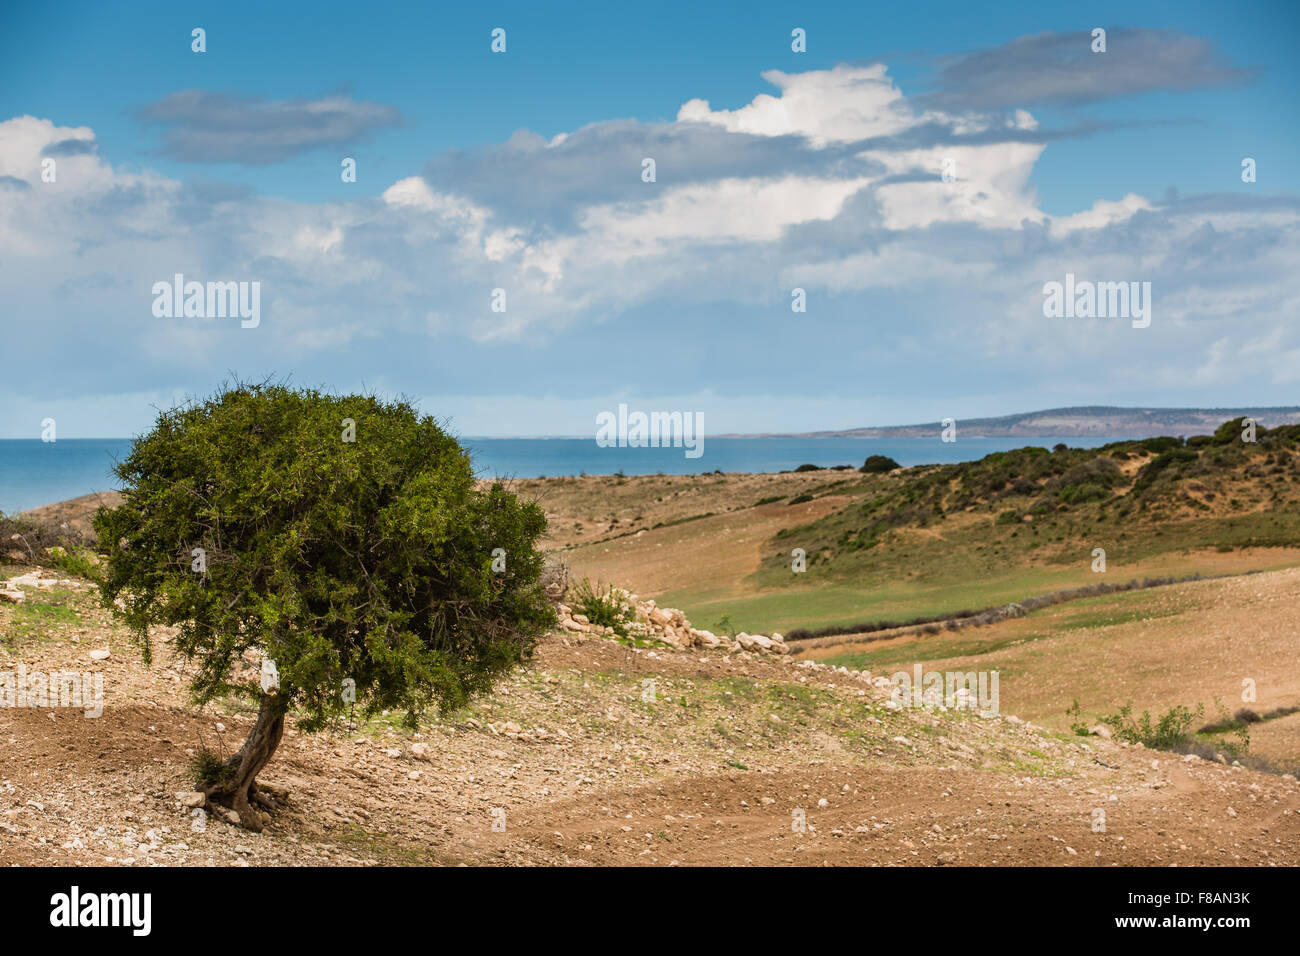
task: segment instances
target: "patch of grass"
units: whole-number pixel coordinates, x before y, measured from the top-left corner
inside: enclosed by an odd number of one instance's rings
[[[70,575],[96,582],[102,580],[102,573],[97,555],[91,549],[74,547],[67,549],[57,546],[49,550],[48,560],[55,567]]]
[[[31,641],[41,642],[52,639],[54,630],[65,625],[80,623],[81,618],[71,602],[74,592],[58,589],[40,591],[34,590],[28,591],[26,602],[14,607],[3,639],[11,648]]]
[[[347,823],[330,833],[341,846],[370,856],[390,865],[429,866],[455,866],[461,861],[446,854],[430,850],[418,844],[405,844],[399,843],[386,834],[371,831],[355,823]]]

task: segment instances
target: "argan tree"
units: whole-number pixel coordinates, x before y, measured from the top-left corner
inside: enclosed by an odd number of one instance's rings
[[[461,706],[531,654],[536,640],[555,620],[539,581],[544,561],[536,546],[546,520],[537,504],[523,502],[499,484],[479,489],[466,453],[453,438],[406,403],[267,385],[234,385],[212,397],[164,412],[115,470],[125,486],[121,506],[99,511],[94,524],[106,557],[103,601],[130,626],[148,664],[151,659],[151,626],[178,626],[171,647],[197,665],[190,687],[197,705],[230,695],[257,703],[257,716],[246,742],[228,760],[204,751],[194,768],[207,802],[234,809],[245,827],[261,830],[262,812],[276,805],[255,783],[284,735],[286,717],[296,713],[300,730],[313,732],[358,705],[367,716],[385,708],[401,711],[412,726],[434,705],[441,713]]]

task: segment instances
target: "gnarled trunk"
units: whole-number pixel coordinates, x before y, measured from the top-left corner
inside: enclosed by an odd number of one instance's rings
[[[261,815],[255,803],[272,810],[276,805],[256,787],[256,776],[271,759],[283,736],[287,707],[279,697],[263,694],[261,698],[257,719],[244,744],[225,764],[220,780],[203,787],[209,806],[216,804],[232,809],[238,814],[241,825],[247,829],[260,832],[263,828]]]

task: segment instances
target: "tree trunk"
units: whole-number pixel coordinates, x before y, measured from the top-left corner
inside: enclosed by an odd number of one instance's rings
[[[255,778],[271,759],[283,736],[287,707],[278,696],[265,695],[261,696],[257,719],[244,744],[226,763],[220,780],[203,788],[209,805],[216,804],[232,809],[237,813],[244,828],[259,832],[263,829],[261,814],[255,804],[274,809],[274,803],[257,789]]]

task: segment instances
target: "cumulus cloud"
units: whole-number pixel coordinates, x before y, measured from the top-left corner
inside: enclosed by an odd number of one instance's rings
[[[163,127],[164,151],[180,161],[199,163],[237,163],[255,166],[272,164],[309,149],[353,143],[380,129],[397,125],[402,121],[398,109],[380,103],[356,102],[342,94],[315,99],[270,100],[197,90],[179,91],[138,110],[141,121]]]
[[[13,389],[163,390],[224,375],[293,370],[306,380],[389,386],[410,393],[479,395],[548,394],[554,407],[628,394],[725,396],[719,407],[740,409],[743,395],[797,393],[806,408],[860,402],[859,421],[882,421],[871,409],[942,395],[1021,395],[1020,406],[1122,401],[1136,389],[1286,380],[1276,362],[1300,350],[1293,276],[1300,263],[1300,207],[1279,198],[1102,196],[1068,215],[1052,216],[1040,209],[1031,174],[1051,140],[1028,109],[992,112],[906,98],[881,64],[763,76],[774,89],[731,111],[689,100],[671,123],[600,122],[548,139],[526,132],[478,151],[445,153],[374,198],[318,203],[291,202],[213,181],[187,183],[114,165],[94,147],[94,132],[24,116],[0,123],[0,301],[31,321],[14,324],[7,342],[31,359],[11,370]],[[150,286],[179,272],[192,279],[262,282],[263,322],[255,331],[217,320],[160,320],[150,313]],[[1069,273],[1096,280],[1153,282],[1154,323],[1140,332],[1121,322],[1046,320],[1041,287]],[[40,181],[41,158],[70,140],[88,146],[59,147],[57,183]],[[261,142],[263,157],[310,142],[289,134]],[[520,432],[529,410],[515,402],[499,427]],[[807,291],[808,312],[791,313],[790,291]],[[640,178],[646,156],[656,158],[656,182]],[[507,311],[491,311],[492,290],[508,294]],[[75,380],[46,374],[59,366],[78,370]],[[243,121],[255,141],[259,123]]]

